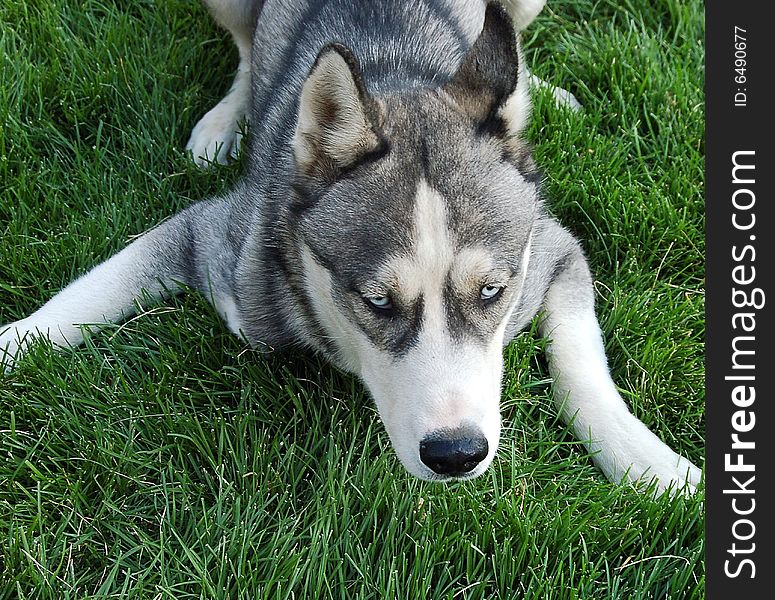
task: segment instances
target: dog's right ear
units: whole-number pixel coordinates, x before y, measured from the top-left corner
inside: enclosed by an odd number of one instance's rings
[[[441,88],[454,100],[456,105],[476,123],[504,133],[508,139],[516,140],[526,125],[530,110],[530,101],[527,82],[527,74],[522,63],[519,43],[511,18],[499,2],[491,1],[486,8],[482,32],[465,57],[454,76]]]
[[[382,114],[379,103],[370,96],[364,85],[356,59],[350,50],[339,44],[332,44],[322,48],[302,88],[299,103],[298,117],[293,142],[293,151],[297,169],[302,176],[332,181],[344,170],[366,157],[383,149],[385,142],[379,130]]]

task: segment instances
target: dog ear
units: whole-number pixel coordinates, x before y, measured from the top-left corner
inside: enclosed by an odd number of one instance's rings
[[[516,137],[526,125],[530,110],[530,102],[526,73],[522,66],[521,53],[516,33],[510,17],[498,2],[490,2],[486,8],[482,32],[469,51],[455,74],[442,88],[466,114],[470,116],[482,129],[504,134],[508,137]]]
[[[369,95],[364,85],[356,59],[350,50],[339,44],[331,44],[321,50],[302,88],[299,101],[299,111],[293,143],[294,156],[299,173],[305,176],[331,180],[344,170],[382,148],[385,143],[378,127],[382,117],[379,103]]]

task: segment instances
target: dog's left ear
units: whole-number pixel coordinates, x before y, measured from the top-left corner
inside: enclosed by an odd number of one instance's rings
[[[521,65],[521,54],[516,33],[509,15],[498,2],[490,2],[486,7],[483,29],[453,77],[442,88],[471,119],[483,128],[503,133],[510,138],[515,138],[525,127],[530,111],[530,102],[526,74]]]
[[[331,44],[321,50],[302,88],[299,103],[299,111],[293,143],[294,156],[297,169],[303,176],[332,181],[344,170],[383,147],[385,143],[379,130],[381,110],[377,101],[370,96],[364,85],[356,59],[349,49],[339,44]]]

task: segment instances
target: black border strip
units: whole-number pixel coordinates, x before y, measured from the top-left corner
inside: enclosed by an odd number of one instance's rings
[[[706,368],[706,597],[711,600],[772,598],[773,560],[770,545],[774,545],[772,476],[775,459],[775,422],[771,384],[773,332],[772,317],[775,295],[771,274],[775,257],[772,211],[775,170],[771,138],[774,104],[767,85],[775,68],[766,2],[726,2],[719,0],[706,4]],[[734,433],[738,441],[747,444],[734,448]],[[734,172],[735,162],[743,167]]]

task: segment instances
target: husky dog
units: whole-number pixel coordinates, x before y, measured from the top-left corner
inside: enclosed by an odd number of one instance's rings
[[[195,204],[144,235],[64,289],[32,315],[0,329],[0,344],[8,368],[34,337],[43,335],[58,347],[80,344],[84,327],[127,318],[140,297],[163,296],[191,286],[206,295],[234,332],[256,347],[277,349],[296,344],[323,354],[337,366],[360,377],[374,399],[397,456],[411,474],[431,481],[480,476],[492,461],[499,443],[502,348],[539,313],[541,334],[546,337],[557,408],[610,481],[656,482],[656,490],[695,490],[701,470],[669,448],[627,409],[610,376],[594,308],[592,278],[579,242],[546,212],[540,190],[540,175],[521,135],[529,114],[528,77],[516,35],[544,5],[543,0],[516,0],[500,5],[471,0],[205,0],[217,21],[231,32],[239,50],[240,64],[231,92],[195,126],[188,146],[195,155],[224,160],[239,147],[239,122],[246,117],[250,124],[246,173],[230,193]]]

